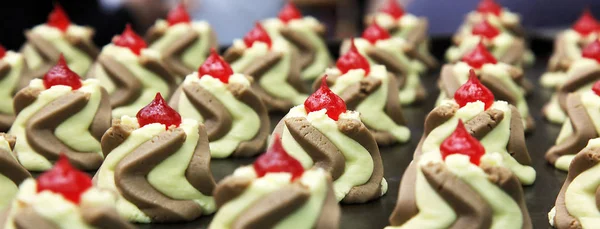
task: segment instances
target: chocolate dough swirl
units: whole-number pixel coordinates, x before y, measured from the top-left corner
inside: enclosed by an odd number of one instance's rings
[[[79,152],[61,141],[55,134],[55,129],[66,120],[78,113],[88,105],[91,95],[85,92],[74,90],[57,98],[44,106],[36,112],[25,122],[24,139],[34,152],[42,156],[50,162],[57,160],[61,153],[65,154],[69,159],[70,163],[76,167],[83,170],[95,170],[102,164],[103,158],[98,152]],[[102,135],[110,126],[111,112],[108,95],[104,89],[100,86],[100,101],[91,124],[88,129],[91,135],[100,143]],[[35,102],[42,91],[41,89],[27,87],[16,94],[14,101],[15,106],[15,111],[18,117],[21,112]],[[19,151],[14,151],[18,155]]]
[[[573,133],[568,136],[560,143],[550,148],[546,153],[545,157],[550,163],[554,165],[558,159],[562,156],[575,154],[586,147],[588,140],[595,138],[599,136],[593,124],[593,121],[582,102],[580,93],[574,93],[568,95],[566,99],[566,110],[572,127]]]
[[[83,222],[84,222],[91,227],[101,229],[134,229],[136,227],[120,217],[114,208],[108,207],[83,207],[78,211],[81,211]],[[62,229],[58,225],[35,211],[33,207],[29,206],[22,209],[15,214],[13,219],[14,221],[14,227],[18,229]],[[0,220],[0,226],[5,224]],[[8,211],[3,214],[7,215]]]
[[[408,53],[412,47],[409,43],[405,43],[401,50],[387,50],[374,46],[368,47],[364,50],[364,54],[376,64],[385,66],[388,72],[395,76],[397,87],[401,91],[409,89],[407,83],[409,74],[420,74],[414,72],[413,67],[402,62],[395,57],[393,53],[396,52],[400,52],[405,54],[409,57]],[[423,101],[427,97],[427,93],[421,81],[418,84],[415,89],[414,101],[408,103],[417,103]],[[340,55],[345,54],[350,48],[350,41],[344,41],[340,48]]]
[[[315,57],[320,54],[317,52],[325,52],[328,57],[327,61],[327,65],[331,65],[333,61],[332,61],[328,50],[326,49],[321,50],[316,47],[320,44],[315,44],[309,39],[300,32],[292,27],[287,26],[280,29],[279,32],[282,37],[292,44],[299,52],[299,56],[298,60],[300,64],[302,71],[315,64],[321,64],[316,62],[319,60]],[[320,42],[322,46],[326,46],[324,38],[326,31],[325,25],[319,24],[319,26],[311,31],[315,34],[321,38]],[[311,76],[305,76],[305,79],[311,79],[317,76],[313,75]]]
[[[147,90],[138,78],[143,76],[137,76],[132,72],[122,63],[121,63],[109,54],[100,54],[96,62],[86,76],[86,78],[97,78],[97,77],[93,68],[102,68],[112,82],[116,87],[115,91],[110,93],[110,103],[113,108],[124,107],[133,104],[141,95],[144,90]],[[155,59],[142,56],[139,57],[139,65],[144,68],[160,77],[169,87],[169,93],[161,95],[167,98],[174,92],[177,87],[178,79],[167,70],[163,63]]]
[[[231,228],[271,228],[287,217],[293,214],[307,203],[312,194],[310,188],[297,181],[276,190],[261,197],[241,212],[231,224]],[[331,177],[327,176],[327,193],[319,209],[320,213],[318,218],[312,228],[320,229],[339,228],[339,218],[341,214],[340,208],[335,197]],[[229,176],[222,180],[217,186],[214,193],[217,205],[220,208],[245,193],[254,180],[244,177]],[[303,226],[298,226],[304,228],[310,228]]]
[[[28,30],[25,32],[26,42],[21,49],[21,53],[26,53],[25,49],[31,50],[37,54],[41,58],[42,62],[41,65],[34,69],[29,69],[28,73],[26,77],[28,79],[42,78],[58,61],[61,51],[41,35]],[[73,47],[86,54],[89,59],[93,61],[99,55],[99,51],[91,39],[86,39],[81,37],[70,35],[69,33],[65,33],[64,38],[67,43]],[[85,29],[90,30],[92,34],[94,33],[93,29],[85,26]],[[79,75],[84,75],[86,72],[80,72]],[[79,60],[70,60],[74,62]]]
[[[16,186],[20,185],[24,180],[31,177],[31,175],[18,161],[14,156],[12,151],[14,148],[16,142],[16,138],[12,135],[7,134],[3,133],[0,133],[0,137],[4,137],[4,138],[9,145],[10,149],[6,149],[0,148],[0,174],[6,177],[12,181]]]
[[[492,92],[496,100],[505,101],[514,106],[518,106],[518,102],[526,103],[526,101],[523,94],[516,94],[510,90],[508,85],[505,85],[505,83],[497,77],[487,73],[483,72],[479,77],[480,82]],[[453,64],[445,64],[442,68],[438,85],[439,85],[441,93],[444,93],[445,98],[453,98],[455,92],[459,89],[463,82],[460,82],[455,74]],[[524,77],[523,72],[520,68],[509,66],[510,68],[506,70],[510,75],[512,82],[521,89],[524,89],[528,87]],[[528,132],[535,130],[535,121],[529,113],[527,116],[521,118],[525,119],[525,131]]]
[[[484,42],[484,44],[489,51],[493,54],[497,61],[515,66],[522,66],[523,64],[527,64],[525,60],[527,53],[531,51],[528,49],[527,44],[524,38],[517,37],[513,37],[513,42],[505,49],[503,53],[499,53],[495,52],[497,46],[491,42]],[[457,33],[453,38],[454,46],[450,48],[458,48],[465,40],[469,39],[473,39],[475,35],[470,34],[470,30],[468,35]],[[457,62],[467,53],[473,49],[464,51],[466,53],[461,53],[460,58],[448,60],[449,62],[453,63]]]
[[[207,132],[209,141],[217,141],[231,131],[233,119],[229,110],[210,92],[206,90],[196,82],[193,82],[188,84],[184,83],[176,90],[169,103],[172,108],[179,112],[179,102],[181,96],[185,96],[193,106],[203,117]],[[249,140],[240,142],[237,148],[231,155],[234,157],[249,157],[263,152],[267,144],[267,140],[270,130],[270,122],[267,109],[256,93],[254,93],[255,87],[246,87],[240,84],[230,82],[226,87],[237,99],[250,107],[260,117],[260,127],[255,136]],[[252,79],[248,77],[249,81],[253,84]]]
[[[509,104],[511,114],[509,139],[507,145],[507,151],[519,164],[526,165],[532,165],[531,159],[528,152],[525,142],[523,124],[520,115],[515,107]],[[480,113],[470,120],[465,122],[465,127],[471,135],[481,140],[484,137],[496,127],[504,118],[504,112],[496,109],[491,108]],[[414,156],[416,159],[422,155],[422,152],[423,143],[433,129],[435,129],[449,120],[455,115],[459,108],[455,103],[451,105],[444,105],[434,108],[428,115],[425,120],[424,129],[424,133],[415,151]]]
[[[597,81],[600,80],[600,65],[576,65],[575,69],[571,68],[565,76],[567,79],[562,84],[558,86],[553,98],[545,105],[542,111],[547,118],[551,117],[553,111],[559,113],[566,113],[567,109],[567,98],[570,93],[574,93],[579,91],[583,89]],[[552,109],[557,106],[556,110]]]
[[[573,62],[579,58],[582,58],[579,56],[575,57],[569,54],[568,48],[573,44],[569,44],[569,40],[567,38],[567,34],[564,32],[557,36],[554,42],[554,51],[552,55],[549,60],[548,65],[547,72],[566,72],[570,67]],[[580,52],[586,46],[594,40],[589,41],[585,39],[581,39],[574,44],[577,46]]]
[[[157,135],[145,142],[126,154],[115,167],[114,179],[116,191],[126,200],[133,204],[154,222],[172,222],[191,221],[205,214],[210,214],[210,212],[204,212],[200,205],[195,201],[190,199],[174,199],[154,188],[149,182],[147,176],[156,166],[176,153],[185,143],[187,136],[183,129],[172,126],[168,130]],[[198,124],[199,139],[195,146],[193,155],[187,165],[183,164],[180,166],[186,166],[185,178],[196,190],[206,196],[211,196],[216,184],[215,183],[210,170],[210,155],[207,135],[204,125]],[[112,126],[105,134],[102,139],[103,152],[109,156],[111,152],[125,142],[137,128],[121,124],[121,119],[115,119]],[[99,171],[94,178],[95,183],[99,183]]]
[[[550,220],[554,222],[554,226],[558,229],[562,229],[583,228],[578,219],[569,212],[565,203],[566,201],[566,192],[574,179],[582,173],[598,165],[600,161],[600,149],[596,147],[592,147],[588,148],[585,148],[577,153],[569,167],[568,175],[557,197],[555,204],[555,214],[554,218]],[[596,206],[600,209],[600,192],[596,191],[595,194]]]
[[[202,43],[208,43],[208,47],[218,49],[218,43],[216,34],[211,28],[209,32],[208,40],[202,40],[201,35],[195,29],[191,28],[188,32],[172,43],[161,52],[162,59],[168,69],[176,75],[182,78],[191,73],[197,70],[198,65],[193,67],[184,63],[182,59],[183,54],[191,47],[199,42]],[[149,47],[154,43],[163,38],[169,27],[165,27],[163,28],[155,25],[149,28],[145,36]],[[206,58],[209,53],[206,49],[205,54],[202,58]],[[204,61],[199,61],[199,64]]]
[[[256,59],[244,69],[239,70],[239,73],[253,77],[256,83],[252,83],[253,90],[260,98],[266,106],[268,111],[287,111],[296,104],[292,101],[277,97],[277,95],[270,94],[260,86],[261,77],[268,72],[273,70],[273,67],[277,65],[280,61],[284,61],[283,57],[283,53],[273,51],[269,51],[267,54]],[[284,81],[301,94],[307,93],[307,89],[302,81],[301,74],[302,64],[300,60],[300,56],[298,52],[295,48],[291,48],[290,53],[291,57],[289,61],[289,72],[279,73],[285,75],[286,81]],[[223,55],[224,60],[230,63],[234,63],[243,56],[245,50],[235,46],[231,46]]]
[[[372,77],[364,77],[361,81],[350,86],[345,89],[338,95],[345,101],[348,110],[354,110],[368,97],[382,86],[382,80]],[[398,90],[396,80],[393,75],[388,73],[388,85],[386,99],[386,103],[384,109],[384,113],[391,118],[393,122],[399,126],[406,126],[406,122],[403,115],[402,109],[398,97]],[[379,131],[374,129],[365,123],[365,124],[379,145],[390,145],[398,142],[398,139],[388,132],[384,131]],[[331,88],[340,76],[338,75],[328,75],[327,80],[327,85]],[[320,80],[316,80],[313,84],[313,90],[316,91],[320,85]]]
[[[281,120],[272,134],[282,136],[284,125],[289,131],[294,141],[296,141],[314,162],[314,166],[321,168],[331,173],[334,181],[342,175],[345,171],[345,159],[343,153],[323,134],[317,129],[304,117],[292,117]],[[338,130],[345,135],[358,143],[369,152],[374,165],[371,177],[366,183],[361,185],[352,187],[347,195],[340,201],[343,203],[364,203],[378,198],[382,195],[383,165],[379,149],[375,140],[365,125],[363,125],[359,120],[341,119],[337,121]]]
[[[17,83],[10,93],[13,98],[18,91],[25,87],[29,84],[30,79],[28,76],[28,68],[26,63],[23,59],[23,63],[20,69],[17,69],[2,59],[0,59],[0,81],[6,78],[14,71],[20,71],[20,75],[18,77],[18,81]],[[0,132],[5,132],[9,130],[13,123],[15,118],[14,114],[0,112]]]
[[[501,27],[503,28],[512,35],[516,37],[523,38],[525,38],[525,30],[520,23],[520,21],[512,22],[502,20],[502,17],[495,16],[493,17],[497,17],[498,21],[499,22]],[[488,15],[476,12],[471,12],[465,16],[465,19],[460,27],[461,28],[467,27],[471,27],[476,24],[482,22],[485,16],[490,16]]]
[[[419,213],[419,210],[416,204],[416,173],[418,169],[422,172],[427,182],[433,189],[453,210],[457,215],[456,220],[451,224],[449,228],[489,228],[492,223],[493,210],[488,202],[476,191],[468,184],[463,181],[448,169],[446,165],[442,163],[429,163],[418,167],[418,161],[413,161],[409,166],[403,176],[400,187],[398,199],[396,206],[389,219],[391,226],[401,226]],[[521,184],[518,178],[508,169],[501,167],[493,167],[485,166],[481,169],[487,174],[489,181],[508,194],[519,206],[523,219],[523,223],[521,229],[533,229],[531,220],[529,216]]]
[[[426,65],[430,69],[434,69],[438,67],[439,63],[431,53],[429,53],[429,39],[428,35],[429,23],[427,17],[417,17],[417,23],[402,37],[407,41],[408,45],[405,50],[409,57],[416,59],[420,61]],[[400,24],[396,22],[390,27],[385,29],[393,36],[400,33],[400,31],[408,29],[400,26]],[[365,26],[368,26],[372,24],[375,19],[376,15],[367,15],[364,19]]]
[[[572,71],[574,75],[570,75],[568,80],[557,90],[556,94],[558,98],[558,101],[562,110],[566,112],[567,106],[567,98],[570,93],[578,91],[579,89],[583,87],[594,83],[600,79],[600,64],[592,67],[586,68],[582,68]]]

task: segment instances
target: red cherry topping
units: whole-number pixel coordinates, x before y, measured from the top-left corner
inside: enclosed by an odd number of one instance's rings
[[[405,14],[404,10],[397,1],[398,0],[387,0],[385,4],[380,8],[379,12],[385,13],[391,16],[396,20],[400,18]]]
[[[589,9],[585,9],[580,17],[575,23],[572,27],[572,28],[580,34],[586,36],[591,33],[599,29],[600,29],[600,24],[594,17],[591,13]]]
[[[199,76],[201,77],[205,75],[209,75],[220,80],[222,82],[227,84],[230,76],[234,73],[232,69],[228,63],[223,60],[215,50],[214,48],[211,48],[210,55],[206,60],[200,67],[198,71]]]
[[[600,40],[596,40],[586,46],[582,51],[582,56],[585,58],[593,59],[599,62],[600,64]]]
[[[70,20],[69,18],[60,4],[56,3],[55,2],[53,11],[49,14],[48,18],[47,23],[49,26],[57,28],[62,31],[66,32],[70,24]]]
[[[370,65],[366,58],[361,55],[358,51],[354,43],[353,38],[351,42],[351,47],[349,51],[340,57],[337,61],[336,65],[339,70],[344,74],[351,70],[356,69],[363,69],[365,72],[365,76],[367,76],[370,70]]]
[[[326,82],[327,76],[323,76],[320,88],[306,99],[304,103],[305,108],[308,113],[321,110],[322,109],[326,109],[326,114],[332,119],[336,121],[339,119],[339,115],[347,110],[346,105],[342,98],[341,98],[330,90]]]
[[[48,71],[43,77],[43,83],[46,88],[50,88],[53,86],[59,85],[70,86],[74,90],[79,89],[82,85],[81,80],[79,75],[71,70],[66,63],[64,57],[61,53],[57,64]]]
[[[500,31],[492,25],[486,20],[485,19],[481,22],[476,24],[472,27],[472,34],[475,35],[480,35],[486,38],[491,39],[495,37],[500,34]]]
[[[447,156],[455,154],[461,154],[466,155],[470,157],[470,162],[479,166],[481,157],[485,154],[485,149],[479,141],[468,133],[461,119],[459,121],[456,128],[452,134],[441,143],[440,147],[440,151],[443,159],[445,160]]]
[[[61,154],[58,160],[52,169],[40,175],[37,179],[37,192],[39,193],[47,190],[61,195],[66,199],[76,204],[79,204],[81,195],[87,190],[92,187],[92,180],[89,175],[74,168],[70,163],[68,158],[63,154]]]
[[[281,10],[278,15],[278,18],[285,23],[286,23],[294,19],[300,19],[303,17],[300,11],[299,10],[293,3],[289,2],[281,9]]]
[[[301,177],[304,171],[304,169],[298,160],[289,155],[285,150],[282,145],[280,137],[278,134],[275,134],[273,144],[267,151],[267,152],[258,157],[256,161],[254,162],[253,167],[259,177],[262,177],[268,173],[279,173],[284,172],[292,174],[292,180]]]
[[[2,59],[6,54],[6,48],[5,50],[4,46],[0,45],[0,59]]]
[[[479,69],[480,68],[485,64],[489,63],[492,64],[496,64],[497,62],[496,58],[489,52],[482,42],[481,40],[478,45],[472,51],[465,55],[462,59],[463,62],[465,62],[471,66],[471,67]]]
[[[371,43],[374,44],[379,40],[383,40],[388,39],[391,37],[389,33],[375,22],[373,22],[369,27],[364,30],[361,37],[367,40]]]
[[[502,7],[493,0],[481,0],[477,7],[477,12],[482,13],[490,13],[495,15],[498,16],[500,15],[502,11]]]
[[[177,6],[170,11],[167,16],[167,22],[168,22],[170,26],[180,23],[187,23],[191,22],[190,15],[189,15],[183,2],[180,2]]]
[[[169,106],[163,98],[160,93],[157,93],[153,101],[149,104],[137,112],[136,116],[140,127],[150,124],[155,123],[159,123],[165,125],[167,129],[173,125],[178,127],[181,123],[181,117],[179,113]]]
[[[256,22],[254,28],[244,36],[243,40],[247,47],[252,47],[255,42],[262,42],[266,43],[269,48],[271,47],[272,41],[270,37],[266,31],[260,23]]]
[[[595,94],[599,96],[600,96],[600,80],[598,81],[596,81],[593,86],[592,89]]]
[[[494,96],[492,92],[480,82],[476,75],[474,70],[472,68],[469,73],[470,75],[468,81],[460,87],[457,90],[454,95],[454,100],[458,103],[460,107],[464,107],[467,104],[471,102],[482,101],[485,105],[486,110],[493,104],[494,100]]]
[[[121,35],[117,35],[113,38],[112,42],[117,46],[129,48],[131,51],[137,55],[140,55],[142,49],[146,48],[147,46],[146,42],[137,34],[131,29],[131,25],[127,24],[125,29]]]

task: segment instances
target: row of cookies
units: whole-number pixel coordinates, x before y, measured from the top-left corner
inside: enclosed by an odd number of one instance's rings
[[[596,228],[600,219],[599,215],[597,190],[599,186],[597,173],[599,160],[598,151],[600,130],[597,123],[600,104],[600,24],[587,8],[572,27],[557,34],[554,45],[554,52],[549,61],[547,71],[540,78],[540,85],[555,91],[550,100],[544,107],[543,114],[548,121],[555,124],[563,124],[554,145],[546,153],[546,160],[557,169],[568,172],[567,177],[556,199],[554,206],[548,214],[549,224],[558,229],[573,228]]]
[[[183,117],[157,93],[154,100],[136,113],[135,117],[125,115],[110,122],[111,113],[105,91],[95,79],[82,80],[61,60],[41,79],[33,79],[29,86],[17,93],[17,98],[29,96],[30,104],[17,114],[17,120],[29,118],[23,128],[11,128],[10,135],[2,135],[0,139],[4,141],[2,151],[7,170],[1,174],[7,188],[4,202],[8,207],[3,217],[4,228],[38,228],[42,225],[61,227],[75,222],[59,221],[61,217],[69,217],[80,225],[95,226],[83,213],[90,207],[105,207],[100,217],[119,215],[129,221],[142,223],[191,221],[202,215],[213,214],[219,206],[225,213],[215,215],[214,228],[223,228],[217,225],[250,225],[274,222],[271,217],[261,218],[252,207],[255,203],[266,214],[299,211],[295,220],[282,220],[282,224],[299,223],[323,224],[324,228],[337,227],[339,212],[338,202],[361,203],[378,198],[385,193],[387,188],[377,144],[367,128],[363,125],[357,112],[346,111],[344,101],[329,90],[326,85],[313,94],[301,105],[294,107],[275,133],[274,145],[251,166],[241,168],[217,186],[210,170],[211,152],[215,143],[226,148],[244,148],[236,139],[244,136],[244,129],[237,128],[236,135],[220,144],[209,140],[208,124],[204,125],[198,120]],[[234,110],[249,108],[243,101],[252,101],[266,114],[266,108],[251,89],[252,78],[233,73],[230,67],[215,53],[204,63],[198,72],[185,78],[197,87],[194,93],[221,93],[213,99],[235,105]],[[100,190],[109,191],[102,200],[88,200],[107,202],[101,206],[88,204],[87,193],[93,191],[92,184]],[[53,167],[33,181],[26,167],[36,163]],[[96,140],[89,129],[80,130],[79,126],[94,129],[95,118],[111,127]],[[93,180],[74,169],[71,164],[77,167],[100,166]],[[48,147],[60,148],[57,156],[45,151],[25,152],[19,146],[30,146],[33,151]],[[74,152],[71,147],[92,147],[99,143],[101,152]],[[59,133],[60,126],[66,126],[67,140],[78,145],[61,148],[66,143]],[[61,210],[48,215],[43,209],[48,200]],[[242,128],[264,124],[265,120],[243,122]],[[117,217],[105,223],[109,226],[124,222]],[[278,138],[294,132],[297,138]],[[35,218],[40,220],[28,226],[25,221]],[[262,150],[266,141],[266,134],[258,147]],[[325,208],[324,218],[315,209]],[[289,201],[274,206],[272,200],[285,201]],[[59,158],[54,166],[50,161],[51,157]],[[298,160],[289,155],[299,155],[304,160]],[[253,116],[247,110],[242,116]],[[308,215],[314,217],[313,221],[307,220]],[[334,109],[338,117],[330,114]],[[48,189],[39,187],[50,184]],[[20,190],[15,189],[21,181]],[[47,176],[55,178],[46,181]],[[290,154],[285,152],[291,147]]]
[[[499,87],[510,88],[507,80],[493,83],[485,75],[485,70],[476,78],[477,64],[496,63],[494,56],[482,51],[473,51],[462,58],[473,69],[466,84],[460,86],[450,80],[460,62],[452,68],[444,66],[440,78],[441,95],[437,106],[428,116],[425,123],[425,133],[415,153],[415,158],[403,176],[396,208],[390,218],[391,228],[462,228],[466,227],[487,228],[532,228],[520,184],[531,185],[536,178],[524,140],[514,141],[522,138],[522,127],[513,122],[505,133],[509,133],[509,143],[497,140],[506,138],[496,132],[508,113],[497,110],[497,102],[493,102],[494,95],[509,102],[513,115],[523,111],[518,105],[494,89]],[[546,159],[554,166],[569,173],[553,207],[548,214],[549,224],[557,228],[596,228],[599,217],[597,201],[598,177],[595,172],[598,168],[598,130],[595,119],[600,97],[600,71],[597,66],[600,62],[600,25],[587,9],[573,27],[559,34],[555,41],[555,52],[550,60],[548,71],[540,79],[541,85],[557,90],[543,112],[550,122],[564,123],[555,144],[546,154]],[[480,109],[466,108],[480,102],[483,112],[473,116]],[[447,88],[458,88],[453,95],[454,101],[447,101],[453,91],[447,92]],[[440,128],[451,121],[459,124],[454,128],[450,125]],[[528,91],[522,82],[518,80],[522,92]],[[485,50],[481,40],[475,49]],[[527,119],[522,121],[527,129]],[[455,51],[451,47],[447,54]],[[509,152],[498,156],[498,152]]]
[[[214,225],[244,225],[248,223],[261,223],[258,216],[240,211],[251,207],[234,205],[248,197],[246,206],[287,196],[296,204],[267,205],[292,211],[298,209],[316,218],[312,222],[303,216],[289,222],[297,224],[297,220],[324,228],[337,228],[339,213],[338,201],[349,203],[361,203],[378,198],[386,192],[387,188],[377,144],[368,129],[363,125],[357,112],[346,111],[344,102],[327,88],[326,84],[303,103],[311,105],[294,107],[291,113],[297,113],[314,128],[281,121],[281,137],[295,131],[309,132],[297,139],[283,140],[294,149],[292,155],[301,155],[303,160],[286,157],[294,164],[303,166],[295,171],[309,170],[305,175],[269,174],[287,172],[288,166],[284,166],[282,172],[272,165],[282,151],[276,145],[249,170],[242,168],[220,186],[216,186],[209,169],[211,154],[215,157],[226,157],[235,152],[241,156],[249,156],[260,152],[264,149],[269,128],[266,107],[259,97],[252,78],[242,74],[236,74],[214,51],[199,69],[185,78],[171,99],[174,109],[169,107],[159,92],[151,103],[137,112],[134,117],[123,114],[115,114],[107,87],[102,78],[81,80],[77,73],[71,70],[63,57],[40,79],[34,79],[15,95],[16,120],[9,132],[15,134],[5,152],[12,165],[24,165],[20,170],[50,170],[46,174],[52,174],[56,171],[74,171],[69,163],[79,168],[90,170],[100,167],[92,183],[101,190],[111,190],[111,195],[106,194],[106,213],[115,217],[115,212],[132,222],[172,222],[193,220],[201,215],[213,213],[219,205],[226,213],[216,215]],[[54,189],[35,188],[44,180],[24,182],[18,194],[15,187],[29,175],[13,176],[7,172],[15,198],[4,215],[4,226],[9,228],[54,226],[61,227],[68,222],[56,222],[67,214],[81,226],[101,227],[89,221],[80,220],[87,204],[78,201],[91,187],[84,177],[71,182],[84,182],[86,187],[71,189],[64,186],[78,187],[73,183],[56,183]],[[114,58],[144,54],[143,40],[128,28],[121,36],[116,37],[111,45],[115,51]],[[137,63],[100,58],[101,69],[119,76],[112,70],[127,68]],[[69,210],[47,215],[40,211],[46,198]],[[340,118],[328,115],[320,98],[334,98],[338,103],[337,114]],[[105,221],[108,227],[128,227],[117,217]],[[314,208],[319,208],[319,202],[325,203],[322,217]],[[258,39],[249,35],[250,47],[262,36],[259,31]],[[23,225],[32,219],[40,219],[31,226]],[[408,132],[405,127],[400,131],[406,141]],[[270,213],[280,214],[280,209],[274,208]],[[387,77],[387,72],[379,70],[380,76]],[[182,113],[193,118],[183,117],[177,113],[176,109]],[[326,134],[331,140],[322,142]],[[239,193],[248,187],[248,194]],[[227,207],[227,202],[234,202],[232,207]],[[320,165],[318,169],[311,169],[315,164]],[[390,97],[397,100],[397,92]],[[304,204],[308,196],[312,202]],[[261,219],[272,222],[271,217]],[[270,198],[268,192],[276,192]]]
[[[117,192],[116,209],[121,215],[134,222],[160,222],[187,221],[215,211],[217,205],[220,209],[210,228],[247,227],[268,227],[278,225],[288,225],[327,228],[338,227],[339,208],[334,198],[345,203],[362,203],[378,198],[386,192],[387,186],[377,144],[408,140],[410,132],[401,123],[401,110],[395,82],[403,79],[388,72],[392,65],[372,63],[365,46],[397,42],[375,22],[362,34],[366,44],[360,45],[359,38],[350,43],[334,68],[325,70],[330,77],[322,77],[319,89],[308,98],[300,99],[275,129],[272,147],[251,166],[240,168],[216,186],[208,168],[211,156],[222,148],[231,153],[244,147],[254,149],[250,154],[260,153],[267,138],[263,128],[268,102],[260,97],[260,89],[255,89],[256,80],[234,70],[217,55],[213,53],[197,71],[187,76],[170,99],[171,109],[158,94],[153,102],[137,112],[135,117],[103,112],[102,118],[77,112],[73,105],[77,96],[66,96],[46,107],[55,111],[39,112],[37,124],[26,122],[19,132],[27,144],[36,132],[46,132],[45,136],[39,137],[35,147],[56,147],[61,141],[52,140],[53,129],[69,120],[73,112],[88,119],[88,123],[102,123],[116,116],[110,128],[99,137],[101,151],[86,155],[106,157],[94,179],[96,186]],[[475,117],[471,130],[482,138],[488,133],[495,140],[499,136],[506,140],[505,148],[493,143],[487,151],[493,151],[490,167],[507,164],[509,171],[496,172],[509,180],[498,180],[496,185],[516,198],[520,187],[504,186],[515,182],[513,173],[527,185],[533,182],[536,173],[528,166],[528,156],[522,135],[524,122],[516,109],[505,102],[490,102],[489,91],[486,98],[467,94],[456,100],[457,107],[468,107],[470,117]],[[67,67],[63,60],[40,80],[33,80],[23,94],[31,96],[26,101],[37,101],[45,91],[66,89],[86,93],[82,88],[94,84],[103,91],[96,80],[79,81],[76,74]],[[276,42],[265,35],[261,24],[242,43],[251,49],[262,42],[267,49]],[[129,30],[116,39],[115,46],[127,48],[135,54],[143,41]],[[473,51],[474,60],[464,59],[464,65],[497,66],[491,56],[484,47]],[[84,131],[64,131],[66,138],[81,145],[70,147],[91,147],[90,141],[78,141],[95,135]],[[240,138],[257,137],[260,133],[266,137],[257,144],[242,144]],[[102,101],[104,91],[92,105],[79,102],[80,107],[99,107],[111,99]],[[485,88],[472,77],[466,87]],[[66,152],[67,157],[79,167],[78,155]],[[489,130],[492,122],[502,126],[497,131]],[[523,220],[517,221],[527,225],[525,213],[521,213]],[[520,213],[522,201],[514,200]],[[487,56],[483,62],[477,61],[478,55]],[[519,79],[506,81],[518,85]],[[47,92],[48,95],[63,96],[55,92]],[[457,88],[454,96],[465,91]],[[93,93],[89,93],[87,98],[94,98]],[[59,157],[60,151],[51,157]]]
[[[491,0],[484,0],[479,3],[477,10],[468,14],[466,20],[453,38],[454,45],[446,51],[447,64],[441,67],[439,82],[440,93],[435,106],[425,119],[423,135],[414,153],[412,161],[402,176],[396,206],[389,219],[391,225],[386,229],[407,228],[533,228],[522,186],[530,186],[536,181],[536,173],[526,146],[525,133],[533,129],[535,123],[530,114],[525,97],[531,92],[532,86],[524,77],[522,68],[532,64],[533,56],[526,44],[518,16]]]

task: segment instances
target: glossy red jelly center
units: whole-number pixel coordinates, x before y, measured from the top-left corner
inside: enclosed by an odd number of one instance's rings
[[[475,35],[479,35],[489,39],[493,39],[495,37],[500,34],[500,30],[496,28],[492,25],[486,20],[483,20],[483,21],[472,26],[472,34]]]
[[[592,33],[597,30],[600,29],[600,24],[594,17],[591,13],[589,9],[585,9],[581,16],[580,17],[575,23],[572,27],[572,28],[580,34],[586,36],[591,33]]]
[[[460,107],[464,107],[467,104],[471,102],[482,101],[485,105],[486,111],[494,102],[494,96],[492,92],[480,82],[476,75],[474,70],[472,68],[469,73],[470,75],[468,81],[457,89],[453,97]]]
[[[593,85],[592,89],[595,94],[599,96],[600,96],[600,80],[598,81],[596,81]]]
[[[255,22],[255,27],[244,36],[243,40],[247,47],[252,47],[255,42],[261,42],[266,43],[269,48],[271,47],[272,41],[270,37],[266,31],[263,27],[259,22]]]
[[[220,80],[222,82],[227,84],[230,76],[234,73],[232,69],[228,63],[223,60],[215,50],[214,48],[211,48],[210,55],[206,60],[200,67],[198,71],[199,76],[201,77],[205,75],[209,75]]]
[[[136,117],[140,126],[141,127],[150,124],[155,123],[159,123],[165,125],[166,129],[173,125],[177,127],[180,125],[182,120],[180,114],[168,105],[159,92],[157,93],[153,101],[149,104],[137,112]]]
[[[373,22],[369,27],[364,30],[361,37],[367,40],[371,43],[374,44],[379,40],[383,40],[388,39],[391,37],[389,33],[375,22]]]
[[[582,56],[585,58],[593,59],[600,63],[600,40],[597,39],[585,47],[582,51]]]
[[[484,13],[490,13],[498,16],[500,15],[502,11],[502,7],[493,0],[481,0],[477,7],[477,12]]]
[[[326,108],[326,114],[332,119],[336,121],[339,119],[339,115],[347,110],[346,105],[342,98],[337,95],[330,90],[326,82],[327,76],[323,76],[320,88],[306,99],[304,103],[305,108],[308,113],[321,110]]]
[[[39,193],[47,190],[61,195],[66,199],[76,204],[80,202],[81,195],[87,190],[92,187],[92,180],[90,176],[85,173],[73,168],[68,159],[64,154],[61,154],[58,160],[52,169],[40,175],[37,179],[37,192]]]
[[[60,54],[58,63],[47,72],[43,77],[43,83],[46,88],[50,88],[53,86],[59,85],[70,86],[74,90],[79,89],[82,85],[81,80],[79,75],[71,70],[66,63],[64,56]]]
[[[282,145],[280,137],[278,134],[275,134],[273,143],[271,147],[254,162],[253,167],[259,177],[262,177],[268,173],[290,173],[292,176],[292,180],[301,177],[304,171],[304,169],[298,160],[289,155],[285,150]]]
[[[130,24],[127,24],[125,29],[121,35],[114,36],[112,42],[117,46],[129,48],[131,51],[137,55],[140,55],[142,49],[146,48],[147,46],[146,42],[137,34],[133,31]]]
[[[4,57],[6,54],[6,50],[4,46],[0,45],[0,59],[4,58]]]
[[[404,14],[405,13],[403,7],[396,1],[398,0],[387,0],[384,4],[380,9],[379,12],[385,13],[391,16],[395,19],[397,19],[401,18]]]
[[[466,155],[470,157],[470,162],[479,166],[481,157],[485,154],[485,149],[482,145],[477,139],[470,135],[464,126],[462,120],[459,120],[456,128],[452,134],[447,138],[443,141],[440,147],[440,151],[443,159],[445,160],[447,156],[455,154],[459,154]]]
[[[47,24],[48,25],[52,27],[58,28],[60,30],[64,32],[67,31],[68,28],[70,24],[70,20],[69,18],[62,7],[62,6],[55,2],[54,7],[54,8],[48,17]]]
[[[354,40],[351,41],[351,46],[350,50],[343,55],[337,60],[336,65],[339,70],[344,74],[351,70],[356,69],[364,69],[366,77],[370,71],[370,66],[368,60],[363,56],[359,53],[354,43]]]
[[[167,21],[171,26],[180,23],[187,23],[191,22],[190,15],[189,15],[183,2],[180,2],[177,6],[170,11],[167,16]]]
[[[281,10],[278,15],[278,18],[285,23],[295,19],[300,19],[303,17],[301,12],[299,10],[293,3],[289,2],[281,9]]]
[[[485,64],[496,64],[497,62],[496,58],[488,51],[484,44],[483,44],[481,40],[478,45],[470,52],[463,57],[461,61],[465,62],[474,68],[480,68]]]

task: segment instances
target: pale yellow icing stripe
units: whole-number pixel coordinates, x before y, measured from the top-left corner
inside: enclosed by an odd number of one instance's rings
[[[64,143],[64,144],[77,151],[84,152],[94,152],[102,156],[103,155],[100,143],[90,132],[90,127],[95,118],[96,112],[98,111],[102,97],[101,87],[96,79],[89,79],[83,82],[83,86],[78,91],[86,93],[90,95],[87,103],[82,110],[68,118],[55,129],[54,133],[56,137]]]
[[[343,134],[338,129],[337,123],[326,115],[325,110],[318,111],[312,112],[307,115],[308,121],[325,136],[341,151],[345,158],[345,169],[343,174],[334,181],[334,190],[338,201],[343,199],[348,193],[352,187],[364,184],[369,180],[373,172],[374,164],[370,154],[362,145]],[[348,118],[349,119],[356,119],[360,120],[357,113],[351,113],[347,112],[348,117],[344,117],[344,114],[340,115],[340,119]]]

